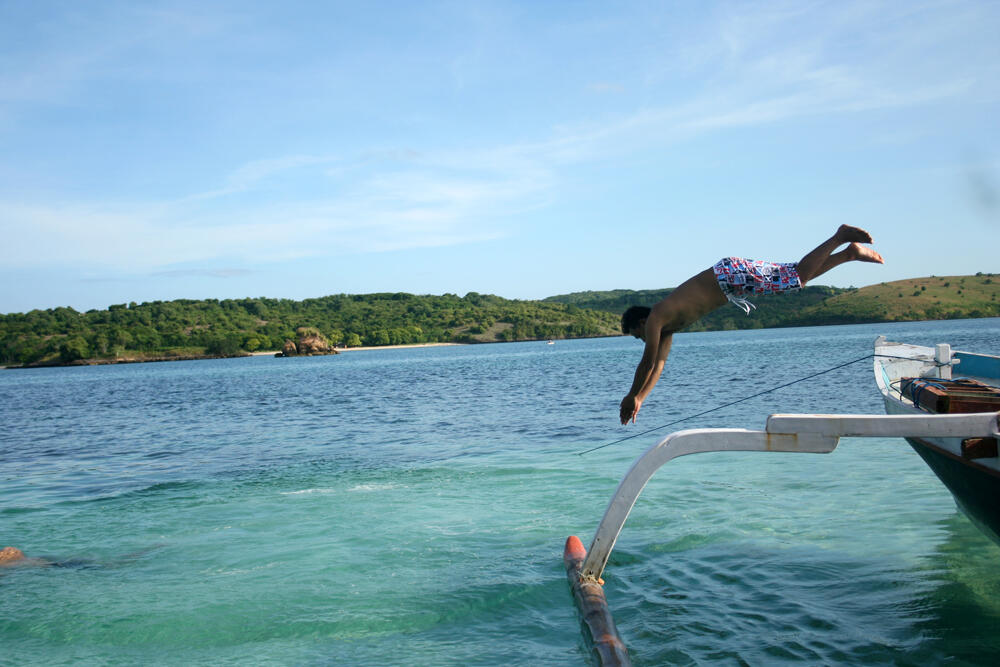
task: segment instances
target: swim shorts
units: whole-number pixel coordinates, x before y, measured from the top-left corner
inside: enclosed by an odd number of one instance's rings
[[[797,263],[776,263],[733,257],[728,257],[721,260],[712,267],[721,290],[728,300],[749,314],[750,309],[756,307],[747,300],[746,296],[798,291],[801,287],[801,281],[797,271]]]

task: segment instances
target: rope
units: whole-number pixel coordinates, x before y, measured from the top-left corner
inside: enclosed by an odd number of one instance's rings
[[[910,399],[912,400],[913,406],[919,409],[927,411],[922,404],[922,395],[928,387],[934,387],[947,392],[947,388],[943,384],[919,378],[911,378],[900,381],[899,391],[902,396],[908,388],[911,393]]]
[[[642,432],[627,436],[611,442],[577,453],[580,456],[638,437],[654,432],[667,427],[717,411],[790,386],[871,358],[877,357],[914,360],[910,357],[904,357],[880,354],[870,354],[860,358],[820,371],[798,379],[728,403],[714,407],[704,411],[678,419]],[[940,367],[942,364],[936,363]]]

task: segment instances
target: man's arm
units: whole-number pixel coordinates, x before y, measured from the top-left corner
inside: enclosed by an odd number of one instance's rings
[[[659,377],[670,350],[673,332],[680,331],[706,314],[725,304],[727,300],[719,286],[712,269],[707,269],[686,281],[653,307],[646,321],[645,336],[646,345],[629,394],[622,401],[620,414],[622,423],[626,424],[631,418],[633,422],[642,402],[652,390]],[[662,331],[670,332],[663,336]]]
[[[660,377],[672,343],[672,332],[665,335],[662,334],[662,320],[651,312],[647,320],[645,334],[645,345],[643,355],[636,370],[632,386],[628,394],[622,401],[620,407],[620,418],[622,424],[627,424],[630,420],[634,423],[642,403],[652,390]]]
[[[643,401],[652,391],[662,373],[668,355],[671,347],[673,334],[669,333],[661,336],[657,357],[652,370],[649,374],[643,386],[638,393],[638,397]]]

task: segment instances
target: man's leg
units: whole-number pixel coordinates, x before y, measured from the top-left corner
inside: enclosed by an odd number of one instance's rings
[[[863,261],[877,263],[884,263],[883,259],[879,253],[859,244],[872,242],[871,236],[863,229],[842,224],[835,234],[801,259],[797,268],[799,276],[803,285],[813,279],[839,265],[849,261]],[[836,253],[832,252],[845,243],[850,244],[846,249]]]

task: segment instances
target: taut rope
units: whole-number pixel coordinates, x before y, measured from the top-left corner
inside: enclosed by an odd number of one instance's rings
[[[911,359],[907,357],[898,357],[890,355],[882,355],[870,354],[809,375],[792,381],[728,403],[714,407],[696,414],[690,415],[650,429],[577,453],[581,456],[634,438],[639,437],[670,426],[711,413],[760,396],[816,377],[862,361],[876,357],[904,359]]]

